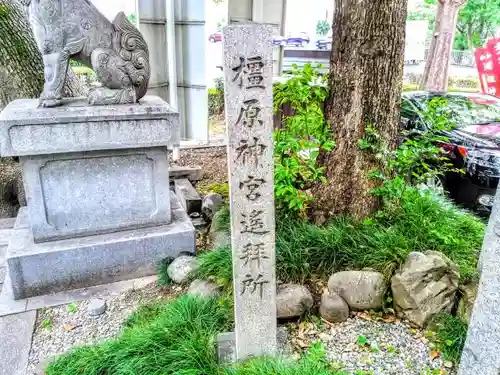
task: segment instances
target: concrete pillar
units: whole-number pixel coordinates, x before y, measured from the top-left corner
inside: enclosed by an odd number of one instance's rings
[[[205,0],[175,0],[175,26],[177,73],[178,100],[181,123],[185,124],[184,132],[181,131],[181,137],[186,139],[202,141],[208,141],[208,96],[206,83],[205,50],[206,45],[205,30]]]
[[[167,45],[165,25],[166,21],[166,17],[165,0],[137,0],[137,16],[140,30],[143,34],[149,47],[151,70],[152,70],[148,94],[160,96],[164,100],[168,101],[168,67],[166,63],[167,59]],[[183,124],[181,122],[181,129]]]
[[[274,34],[284,36],[285,32],[284,28],[285,24],[286,6],[287,0],[228,0],[228,23],[247,22],[254,22],[267,23],[272,25],[274,29]],[[273,58],[274,62],[273,67],[273,75],[277,76],[281,75],[283,63],[283,48],[274,48]]]
[[[208,97],[206,88],[205,65],[205,36],[204,32],[205,16],[204,0],[174,0],[174,6],[175,20],[167,20],[175,22],[175,49],[170,49],[175,52],[176,69],[177,84],[177,100],[169,100],[169,77],[167,27],[166,29],[168,0],[137,0],[137,14],[139,21],[139,27],[149,46],[152,71],[149,94],[157,95],[170,102],[176,103],[181,122],[180,126],[182,138],[208,142]]]

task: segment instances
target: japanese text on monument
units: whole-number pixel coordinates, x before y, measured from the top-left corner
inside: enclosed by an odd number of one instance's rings
[[[238,359],[244,359],[250,356],[272,354],[276,346],[276,299],[274,233],[274,193],[272,99],[272,48],[270,44],[273,32],[271,26],[259,24],[244,25],[240,24],[227,27],[224,32],[225,68],[225,96],[228,137],[228,158],[230,182],[231,224],[233,261],[235,312],[235,328],[236,350]]]

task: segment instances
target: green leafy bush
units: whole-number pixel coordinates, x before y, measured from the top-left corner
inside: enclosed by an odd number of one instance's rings
[[[330,23],[326,20],[318,20],[316,24],[316,34],[323,37],[327,35],[330,30]]]
[[[426,110],[419,113],[424,123],[430,125],[424,129],[417,130],[416,128],[402,132],[403,140],[394,151],[380,141],[381,138],[374,127],[368,125],[365,130],[365,137],[359,141],[360,148],[373,153],[382,161],[382,169],[370,171],[370,176],[381,181],[380,185],[373,189],[374,194],[385,199],[385,204],[400,199],[407,186],[414,185],[436,179],[451,171],[458,172],[463,172],[453,167],[445,150],[439,145],[450,141],[444,134],[455,127],[456,123],[452,121],[453,115],[446,99],[437,97],[429,101],[426,106]]]
[[[318,167],[317,158],[321,150],[329,151],[334,147],[329,128],[324,119],[323,105],[327,95],[327,87],[320,84],[325,82],[326,77],[320,75],[318,71],[321,67],[313,68],[311,64],[306,64],[301,70],[295,65],[290,78],[284,83],[276,84],[274,88],[274,102],[275,112],[279,113],[285,104],[290,107],[293,113],[289,116],[282,115],[282,128],[275,130],[274,136],[275,146],[275,197],[279,208],[304,216],[312,196],[309,190],[314,183],[325,180],[323,173],[325,167]]]
[[[210,117],[217,116],[223,114],[225,106],[224,105],[224,83],[222,78],[220,78],[215,80],[215,87],[209,88],[208,91],[208,109]]]

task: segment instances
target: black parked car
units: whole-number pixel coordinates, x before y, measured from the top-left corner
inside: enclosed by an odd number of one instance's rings
[[[431,125],[427,123],[422,115],[427,110],[429,102],[434,98],[445,98],[451,113],[452,120],[456,125],[453,129],[445,134],[449,141],[440,145],[447,151],[454,166],[465,170],[465,174],[450,172],[440,180],[445,189],[456,202],[468,208],[473,209],[483,214],[489,214],[493,203],[493,199],[500,177],[500,99],[493,96],[476,93],[451,93],[439,94],[424,92],[405,92],[402,98],[402,118],[406,124],[407,130],[418,132],[426,129]]]

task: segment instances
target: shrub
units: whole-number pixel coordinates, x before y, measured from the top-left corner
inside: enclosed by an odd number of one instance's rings
[[[478,256],[483,237],[484,225],[478,218],[457,208],[445,198],[433,195],[430,191],[420,191],[415,188],[406,188],[398,205],[389,205],[373,217],[360,222],[344,217],[336,217],[327,225],[322,227],[287,216],[280,215],[277,220],[276,239],[276,265],[278,278],[286,282],[303,282],[310,279],[313,275],[327,277],[338,270],[372,268],[384,273],[388,277],[404,262],[410,252],[432,250],[441,251],[460,266],[461,277],[465,279],[475,276]],[[204,277],[210,277],[222,285],[230,285],[232,277],[231,250],[227,249],[218,249],[210,253],[202,254],[200,271]]]
[[[284,83],[274,85],[274,102],[275,112],[279,113],[282,120],[282,129],[276,129],[274,134],[275,148],[275,196],[278,208],[304,217],[310,200],[312,200],[312,196],[309,190],[314,183],[326,180],[323,175],[324,167],[318,166],[317,158],[321,150],[330,150],[335,146],[331,139],[330,128],[325,122],[323,108],[324,102],[327,96],[327,87],[318,83],[326,81],[326,76],[321,76],[318,70],[321,66],[313,68],[311,64],[306,64],[301,70],[295,65],[290,78]],[[284,105],[289,105],[293,113],[291,116],[285,116],[279,112]]]
[[[75,66],[74,65],[73,70],[75,74],[84,85],[89,87],[96,83],[97,81],[97,77],[94,71],[91,69],[84,66]]]
[[[215,299],[202,299],[185,296],[165,305],[151,321],[150,311],[139,312],[147,317],[135,315],[130,328],[126,328],[119,338],[106,341],[96,346],[81,347],[73,350],[52,362],[46,370],[46,375],[95,375],[99,374],[120,375],[217,375],[219,370],[214,342],[216,335],[231,328],[231,310],[228,304]]]
[[[223,80],[224,79],[220,78],[215,80],[215,87],[208,89],[208,109],[210,117],[217,116],[223,114],[225,106],[224,105],[224,85]]]

